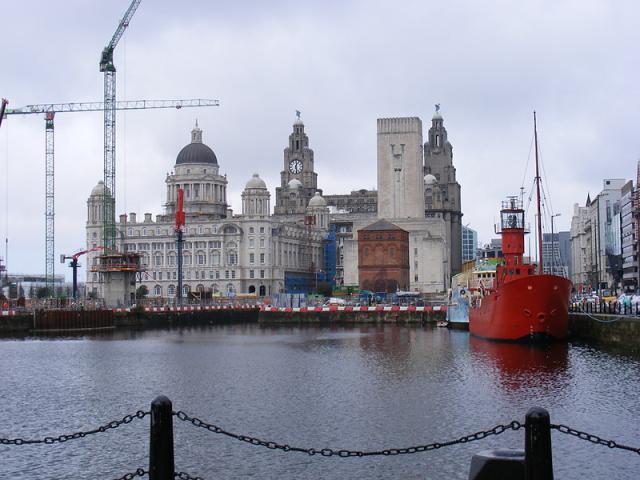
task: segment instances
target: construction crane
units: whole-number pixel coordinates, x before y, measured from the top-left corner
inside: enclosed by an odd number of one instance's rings
[[[8,100],[4,98],[3,97],[0,101],[0,127],[2,123],[2,121],[4,117],[6,106],[8,104]]]
[[[72,260],[68,265],[72,268],[73,274],[73,280],[72,297],[75,301],[77,298],[77,270],[79,266],[78,259],[81,256],[87,253],[103,249],[103,246],[99,246],[87,250],[83,250],[76,253],[71,256],[67,256],[62,253],[60,257],[61,263],[63,263],[67,260]]]
[[[113,61],[113,52],[142,0],[133,0],[124,15],[110,41],[102,52],[99,65],[100,71],[104,73],[104,176],[103,227],[103,243],[106,253],[115,251],[115,219],[116,165],[116,83],[116,71]],[[109,196],[109,191],[115,196],[112,202]]]
[[[183,245],[183,228],[185,224],[185,215],[183,207],[184,197],[184,188],[177,188],[177,194],[175,224],[177,255],[177,264],[178,290],[176,295],[178,307],[182,305],[182,263],[183,259],[182,255]]]
[[[4,109],[4,114],[0,120],[5,116],[12,115],[45,114],[45,268],[45,283],[49,293],[53,295],[54,279],[54,262],[55,254],[54,250],[55,226],[54,220],[55,212],[54,196],[55,192],[54,173],[55,158],[54,151],[54,119],[56,113],[103,111],[105,103],[101,102],[78,102],[74,103],[57,103],[29,105],[14,109]],[[219,100],[203,99],[179,99],[175,100],[137,100],[116,102],[114,106],[115,110],[132,110],[199,107],[219,106]],[[109,204],[114,209],[115,191],[105,191],[104,204]],[[2,104],[2,108],[6,107],[6,99]]]

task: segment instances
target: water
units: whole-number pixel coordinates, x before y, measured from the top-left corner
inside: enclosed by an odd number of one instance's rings
[[[528,408],[537,404],[550,410],[552,423],[560,423],[635,447],[640,446],[638,411],[640,359],[573,344],[541,348],[487,342],[468,337],[468,333],[427,327],[271,328],[249,325],[186,329],[118,332],[93,337],[0,340],[0,396],[3,412],[0,437],[40,438],[94,428],[140,409],[148,409],[152,399],[163,393],[173,401],[173,407],[232,431],[301,447],[377,450],[446,441],[516,419],[522,421]],[[500,436],[430,452],[393,457],[331,458],[268,450],[205,431],[175,419],[176,469],[208,479],[265,478],[308,479],[434,478],[467,479],[471,456],[478,451],[500,447],[523,448],[523,431],[505,433]],[[103,433],[57,445],[0,446],[0,478],[23,479],[91,478],[112,479],[148,465],[148,417]],[[640,466],[640,455],[597,446],[554,431],[554,470],[558,479],[610,478],[636,480]]]

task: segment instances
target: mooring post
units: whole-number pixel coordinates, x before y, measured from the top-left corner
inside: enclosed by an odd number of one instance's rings
[[[161,395],[154,400],[151,405],[150,438],[149,471],[149,480],[173,480],[175,471],[174,458],[173,431],[173,423],[172,402],[165,396]]]
[[[548,411],[539,407],[533,407],[527,412],[525,424],[525,480],[553,480],[552,454],[551,441],[550,418]]]

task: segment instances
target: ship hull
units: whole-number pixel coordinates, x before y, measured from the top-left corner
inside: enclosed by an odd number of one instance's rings
[[[479,306],[469,308],[469,331],[474,336],[492,340],[534,342],[566,339],[568,329],[568,309],[571,287],[571,282],[563,277],[552,275],[530,275],[506,282],[482,298]]]

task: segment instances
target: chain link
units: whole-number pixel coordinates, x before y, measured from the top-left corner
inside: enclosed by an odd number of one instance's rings
[[[124,475],[113,480],[131,480],[136,477],[142,477],[150,473],[142,468],[138,468],[135,472],[131,472]]]
[[[634,452],[640,455],[640,448],[632,447],[616,443],[615,441],[604,439],[596,435],[576,430],[561,424],[557,425],[551,423],[550,428],[565,434],[577,437],[580,439],[596,444],[606,446],[612,449],[619,449]]]
[[[85,437],[85,436],[98,433],[104,433],[110,429],[114,429],[124,424],[130,423],[136,419],[141,419],[150,414],[150,412],[140,410],[132,415],[127,415],[120,420],[112,421],[95,429],[86,431],[82,431],[69,434],[64,434],[54,437],[49,436],[41,439],[27,439],[17,438],[13,439],[5,438],[0,438],[0,445],[6,445],[40,444],[46,444],[63,443],[67,441]]]
[[[493,435],[499,435],[509,430],[518,430],[524,426],[517,420],[505,425],[498,425],[491,429],[474,433],[457,439],[444,442],[403,448],[396,448],[373,451],[364,451],[326,448],[320,449],[296,447],[271,441],[267,441],[254,437],[242,435],[227,431],[216,425],[208,423],[196,417],[191,417],[183,411],[172,412],[179,420],[189,423],[197,427],[205,429],[214,433],[221,434],[253,445],[265,447],[272,450],[278,449],[287,452],[297,452],[306,453],[311,456],[318,455],[325,457],[335,456],[344,458],[349,457],[380,456],[388,456],[417,453],[435,450],[445,447],[480,440]]]
[[[182,480],[205,480],[201,477],[188,475],[190,474],[183,472],[174,472],[174,478],[176,478]]]

